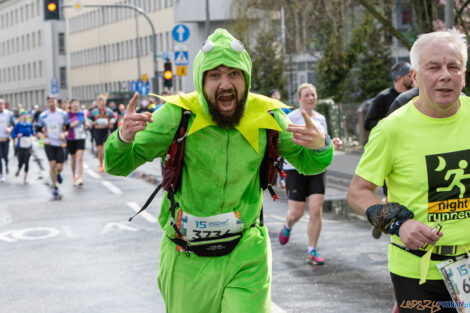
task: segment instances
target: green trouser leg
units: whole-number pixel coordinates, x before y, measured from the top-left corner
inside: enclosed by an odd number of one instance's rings
[[[236,248],[229,255],[220,257],[200,257],[192,253],[189,257],[184,253],[175,250],[175,244],[165,236],[162,240],[160,251],[158,284],[166,306],[167,313],[245,313],[249,312],[270,313],[271,251],[269,237],[266,227],[255,227],[245,230],[242,238]]]

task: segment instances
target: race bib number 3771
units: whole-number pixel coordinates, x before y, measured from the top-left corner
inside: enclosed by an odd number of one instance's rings
[[[209,239],[212,239],[242,232],[244,227],[242,220],[238,211],[232,212],[206,217],[198,217],[184,212],[180,210],[178,216],[178,225],[180,230],[183,235],[185,240],[189,241]]]

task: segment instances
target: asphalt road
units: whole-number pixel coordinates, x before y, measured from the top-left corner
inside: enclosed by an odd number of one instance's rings
[[[72,187],[69,163],[64,172],[64,182],[59,189],[63,195],[63,201],[53,201],[47,184],[47,171],[41,171],[35,162],[31,162],[30,185],[23,185],[21,175],[17,178],[12,174],[16,168],[16,160],[11,155],[10,172],[6,182],[0,185],[0,312],[62,313],[118,313],[151,313],[165,312],[162,299],[156,284],[159,244],[162,234],[154,216],[158,214],[161,195],[157,196],[147,214],[138,216],[131,224],[127,220],[144,202],[155,186],[148,182],[152,176],[136,174],[131,178],[116,177],[98,172],[98,161],[88,150],[86,154],[85,184],[82,188]],[[287,204],[283,190],[279,192],[281,199],[273,203],[267,194],[265,198],[265,220],[271,237],[273,254],[272,312],[391,312],[394,302],[387,266],[387,236],[375,241],[370,234],[371,228],[365,220],[347,209],[344,202],[346,187],[330,183],[327,188],[327,199],[336,199],[325,204],[323,227],[318,250],[327,262],[324,266],[313,266],[306,263],[306,238],[307,215],[295,226],[289,243],[281,247],[277,238],[284,219]],[[42,150],[36,149],[44,164],[46,159]],[[155,161],[152,167],[159,167]]]

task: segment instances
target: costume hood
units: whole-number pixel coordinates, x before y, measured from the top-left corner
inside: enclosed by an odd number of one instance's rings
[[[203,44],[194,61],[193,79],[196,90],[199,96],[199,101],[207,111],[207,103],[203,94],[203,78],[206,71],[211,70],[221,65],[238,69],[244,72],[247,89],[247,94],[251,86],[251,75],[252,63],[249,55],[241,42],[231,35],[227,30],[218,28],[213,34],[212,33]]]

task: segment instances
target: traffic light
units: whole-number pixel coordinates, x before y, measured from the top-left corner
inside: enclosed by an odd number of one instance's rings
[[[172,79],[173,75],[172,70],[172,64],[168,59],[164,64],[163,82],[163,86],[167,88],[171,88],[173,84],[172,83]]]
[[[47,20],[59,20],[60,18],[60,0],[43,0],[44,2],[44,19]]]

